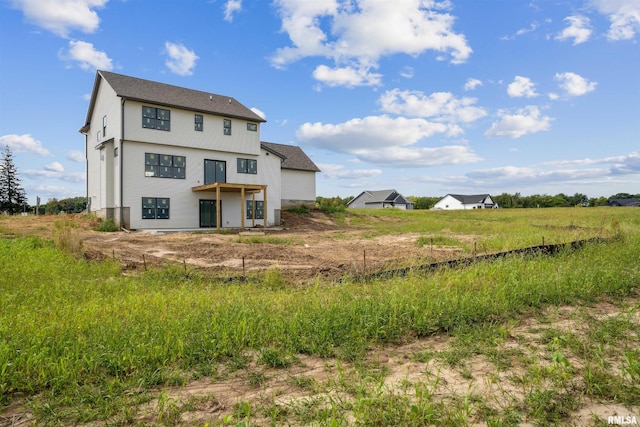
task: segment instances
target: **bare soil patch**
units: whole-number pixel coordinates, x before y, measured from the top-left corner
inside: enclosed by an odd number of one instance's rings
[[[227,278],[233,278],[273,269],[279,269],[286,280],[293,283],[305,283],[317,277],[332,280],[345,276],[353,276],[388,269],[428,263],[459,257],[463,249],[449,246],[417,247],[416,242],[419,235],[415,233],[399,233],[392,236],[368,237],[369,228],[339,223],[331,216],[318,210],[306,214],[282,212],[282,227],[271,229],[255,229],[265,236],[247,236],[239,230],[225,230],[218,232],[209,229],[177,231],[96,232],[97,220],[81,215],[67,215],[77,227],[73,230],[83,242],[86,258],[95,260],[117,258],[130,275],[147,268],[176,263],[211,274]],[[0,224],[13,235],[34,235],[51,238],[55,220],[61,220],[60,216],[31,216],[27,217],[5,217]],[[388,218],[392,222],[398,219]]]

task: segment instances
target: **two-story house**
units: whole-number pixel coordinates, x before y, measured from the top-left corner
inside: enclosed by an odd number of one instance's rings
[[[283,192],[293,191],[301,204],[315,202],[315,175],[319,170],[299,147],[260,142],[260,125],[266,121],[233,98],[98,70],[84,126],[79,130],[85,137],[88,211],[114,220],[120,226],[130,229],[192,229],[202,227],[230,227],[269,226],[278,224]],[[304,175],[303,184],[283,181],[283,169],[292,167]],[[290,159],[282,151],[294,152],[296,159]]]

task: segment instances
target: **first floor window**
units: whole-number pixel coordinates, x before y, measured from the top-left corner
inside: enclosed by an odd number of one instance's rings
[[[264,219],[264,201],[252,201],[250,200],[246,202],[247,219],[254,219],[254,206],[255,208],[255,219]]]
[[[170,198],[150,197],[142,197],[142,219],[169,219]]]
[[[238,173],[253,174],[257,174],[257,159],[249,159],[237,158],[237,165]]]

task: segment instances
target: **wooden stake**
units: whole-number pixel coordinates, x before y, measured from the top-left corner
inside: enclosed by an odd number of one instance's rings
[[[144,254],[142,255],[143,259],[144,268],[145,272],[147,270],[147,266],[145,256]]]
[[[242,259],[242,263],[243,277],[246,277],[245,262],[245,256],[243,256]]]
[[[366,272],[366,249],[363,249],[363,271]]]

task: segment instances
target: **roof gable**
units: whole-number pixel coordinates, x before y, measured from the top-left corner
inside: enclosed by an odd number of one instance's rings
[[[320,172],[320,170],[301,148],[297,146],[265,142],[261,142],[261,147],[267,150],[273,152],[283,158],[281,166],[282,169],[287,169],[307,171]]]
[[[485,203],[485,200],[491,196],[489,194],[469,195],[449,194],[449,195],[464,204],[468,204]]]
[[[84,128],[89,125],[92,113],[96,100],[97,90],[100,84],[104,81],[109,84],[119,97],[130,100],[195,111],[228,117],[238,118],[256,122],[265,122],[265,120],[236,100],[234,98],[210,93],[137,78],[101,70],[97,72],[89,108]]]
[[[365,204],[370,203],[382,203],[389,202],[403,204],[412,204],[399,193],[393,189],[388,190],[364,191],[359,195],[353,198],[348,204],[350,204],[361,197],[365,199]]]

